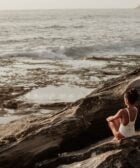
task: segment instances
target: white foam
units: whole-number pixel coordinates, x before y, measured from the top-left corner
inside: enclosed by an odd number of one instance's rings
[[[59,60],[68,59],[68,57],[61,52],[58,52],[56,53],[48,49],[33,49],[35,50],[28,51],[14,52],[10,51],[9,53],[4,53],[0,55],[2,57],[20,57],[18,58],[23,57],[24,57],[31,58],[29,57],[36,58],[44,59]]]
[[[84,60],[69,60],[65,61],[66,60],[62,61],[66,64],[64,65],[69,65],[73,67],[74,69],[77,68],[75,69],[84,68],[91,68],[92,67],[97,68],[101,68],[106,66],[106,62],[104,61],[98,61]]]
[[[89,94],[93,89],[89,89],[80,87],[72,86],[62,85],[64,86],[55,87],[57,86],[49,86],[42,88],[40,88],[33,90],[22,97],[19,99],[25,99],[23,100],[31,102],[36,103],[46,103],[63,102],[71,102],[76,101],[76,100],[81,98]]]
[[[22,118],[24,116],[11,115],[7,115],[0,117],[0,124],[6,124],[12,121]]]

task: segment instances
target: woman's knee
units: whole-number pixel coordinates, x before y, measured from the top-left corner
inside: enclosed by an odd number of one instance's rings
[[[110,120],[111,120],[113,116],[110,116],[105,119],[107,120],[105,121],[110,122]]]

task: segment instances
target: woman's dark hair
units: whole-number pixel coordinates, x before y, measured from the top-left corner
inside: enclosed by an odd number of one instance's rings
[[[139,97],[139,95],[136,89],[134,88],[130,89],[132,90],[127,91],[124,95],[128,100],[130,104],[133,104],[131,105],[135,104]]]

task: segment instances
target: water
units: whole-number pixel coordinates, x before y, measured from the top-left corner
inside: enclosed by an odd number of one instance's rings
[[[30,57],[28,56],[36,57],[54,59],[82,59],[88,56],[92,56],[94,55],[99,56],[103,55],[108,56],[129,55],[131,54],[140,55],[140,10],[130,9],[123,9],[119,10],[47,10],[25,11],[0,11],[0,56],[17,56],[21,57],[23,56]]]
[[[119,76],[124,72],[131,70],[140,65],[140,10],[130,9],[113,10],[45,10],[23,11],[0,11],[0,55],[1,59],[0,64],[0,86],[14,86],[37,87],[38,89],[33,90],[20,98],[26,102],[38,104],[60,102],[64,101],[68,102],[77,100],[86,96],[102,82]],[[22,115],[15,111],[9,111],[6,109],[5,113],[0,115],[0,124],[5,124],[13,120],[21,118]],[[54,113],[47,109],[40,109],[40,113]],[[17,57],[14,59],[3,59],[10,57]]]
[[[92,89],[90,89],[79,87],[74,86],[72,87],[65,85],[57,87],[55,86],[49,86],[42,88],[35,89],[28,93],[23,97],[21,99],[29,102],[36,103],[45,104],[46,102],[48,103],[65,102],[72,102],[77,100],[83,97],[84,97],[92,91]]]

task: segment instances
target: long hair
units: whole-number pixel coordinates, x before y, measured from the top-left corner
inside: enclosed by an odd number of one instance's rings
[[[133,105],[134,104],[136,103],[139,97],[139,95],[136,89],[135,88],[131,88],[133,89],[127,91],[127,92],[124,93],[124,97],[127,98],[129,103]]]

